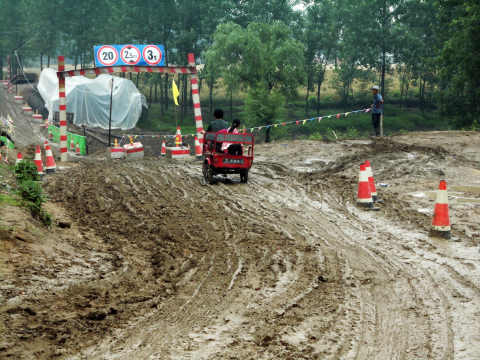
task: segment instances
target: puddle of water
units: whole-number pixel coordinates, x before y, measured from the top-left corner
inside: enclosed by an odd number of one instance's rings
[[[419,212],[427,215],[432,215],[433,213],[433,209],[425,208],[421,208],[416,210]]]
[[[306,165],[311,165],[315,163],[321,162],[327,164],[331,162],[331,160],[323,158],[309,158],[303,161],[305,162],[302,162]]]
[[[294,171],[301,173],[309,173],[314,171],[315,169],[308,167],[293,167]]]

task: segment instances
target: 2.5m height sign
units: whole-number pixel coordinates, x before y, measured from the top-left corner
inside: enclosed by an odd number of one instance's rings
[[[165,66],[165,50],[163,45],[101,45],[97,46],[94,46],[95,62],[96,67],[117,66]]]

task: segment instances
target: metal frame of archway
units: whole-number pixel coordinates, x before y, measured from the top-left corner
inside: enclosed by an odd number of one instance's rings
[[[121,72],[148,73],[179,74],[186,74],[190,75],[191,82],[193,109],[194,107],[194,116],[196,127],[196,133],[200,143],[203,144],[203,120],[201,110],[198,81],[198,75],[195,66],[195,61],[194,54],[190,53],[188,56],[188,66],[168,66],[160,67],[138,66],[121,66],[94,68],[78,70],[65,70],[65,60],[64,56],[58,56],[58,67],[57,76],[59,80],[59,111],[60,133],[60,143],[61,161],[64,162],[68,160],[67,127],[67,112],[66,101],[65,80],[67,77],[80,76],[91,74],[97,75],[102,74],[109,74]]]

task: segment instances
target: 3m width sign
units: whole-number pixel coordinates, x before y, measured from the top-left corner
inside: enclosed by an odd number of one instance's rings
[[[94,46],[95,62],[96,67],[117,66],[165,66],[165,51],[163,45],[130,45],[104,45]]]

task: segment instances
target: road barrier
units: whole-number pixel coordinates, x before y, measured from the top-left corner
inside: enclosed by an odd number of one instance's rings
[[[66,137],[67,139],[66,143],[71,143],[72,139],[74,143],[79,145],[81,155],[86,155],[86,137],[84,136],[68,132],[67,133]],[[49,138],[51,141],[56,142],[60,142],[60,129],[54,125],[50,125],[48,128]]]
[[[0,140],[4,142],[4,143],[8,145],[6,146],[10,149],[14,149],[15,148],[14,143],[10,142],[6,137],[2,136],[0,136]]]

